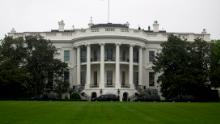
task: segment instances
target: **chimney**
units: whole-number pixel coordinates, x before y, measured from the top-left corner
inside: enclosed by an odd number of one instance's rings
[[[153,28],[153,32],[159,32],[159,26],[158,21],[154,21]]]
[[[11,31],[11,33],[16,33],[16,32],[15,28],[12,28]]]
[[[65,24],[63,20],[62,20],[58,22],[59,28],[58,30],[60,31],[64,31],[64,28]]]
[[[125,26],[129,27],[130,25],[131,24],[127,21],[125,24]]]
[[[205,28],[202,30],[202,34],[206,34],[207,32]]]

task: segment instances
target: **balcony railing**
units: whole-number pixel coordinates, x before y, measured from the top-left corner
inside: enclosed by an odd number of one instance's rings
[[[115,57],[105,57],[105,61],[115,61]]]
[[[127,57],[120,57],[120,61],[123,62],[129,62],[129,58]],[[115,57],[105,57],[105,61],[115,61],[116,60]],[[100,58],[98,57],[92,57],[91,59],[91,63],[92,62],[100,61]],[[81,63],[87,62],[87,58],[85,57],[81,57],[80,59]],[[139,62],[139,58],[133,58],[133,62],[138,63]]]
[[[112,83],[107,83],[106,82],[105,87],[113,87],[116,86]]]
[[[129,58],[127,57],[120,57],[120,61],[123,62],[129,62]]]
[[[94,84],[90,84],[91,89],[92,88],[96,88],[99,87],[98,83],[92,83]]]
[[[98,57],[92,57],[91,60],[92,62],[99,61],[100,61],[100,58]]]
[[[129,88],[131,86],[128,84],[122,84],[121,87],[124,88]]]

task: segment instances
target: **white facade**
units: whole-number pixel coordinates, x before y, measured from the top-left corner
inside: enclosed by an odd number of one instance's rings
[[[210,41],[210,34],[207,34],[205,30],[200,34],[192,33],[171,33],[159,30],[159,25],[157,21],[154,22],[152,31],[149,27],[148,30],[138,29],[131,29],[128,24],[94,24],[90,23],[88,29],[77,29],[65,30],[63,21],[60,21],[58,30],[53,30],[46,32],[27,32],[17,33],[14,29],[8,36],[19,37],[24,37],[30,35],[40,35],[47,39],[51,40],[58,50],[56,57],[68,63],[70,88],[78,88],[82,94],[88,98],[97,97],[103,94],[112,94],[119,95],[120,99],[126,94],[130,97],[134,96],[141,89],[146,89],[150,88],[159,90],[159,85],[156,83],[158,74],[154,75],[152,68],[152,64],[151,59],[161,50],[160,43],[167,41],[168,35],[174,34],[190,41],[192,41],[197,38],[201,38],[207,41]]]

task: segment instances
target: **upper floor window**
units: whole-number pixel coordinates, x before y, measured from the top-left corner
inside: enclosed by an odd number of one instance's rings
[[[81,46],[81,51],[80,55],[81,59],[81,62],[86,62],[87,58],[87,49],[84,45],[82,48]]]
[[[155,57],[155,51],[149,51],[149,62],[153,62]]]
[[[112,61],[113,59],[113,48],[106,48],[106,61]]]
[[[69,61],[70,59],[70,51],[68,50],[64,50],[64,61]]]
[[[107,86],[111,86],[113,81],[112,80],[113,76],[112,78],[113,75],[113,72],[111,71],[107,71]]]

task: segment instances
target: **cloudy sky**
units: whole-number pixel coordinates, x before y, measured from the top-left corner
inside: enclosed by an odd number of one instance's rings
[[[191,32],[200,33],[204,27],[211,34],[211,39],[220,39],[220,0],[111,0],[111,11],[110,22],[115,23],[124,23],[127,21],[130,23],[132,28],[136,28],[139,26],[146,29],[148,25],[152,25],[153,21],[157,19],[160,24],[161,28],[165,29],[169,32]],[[66,24],[65,28],[69,28],[70,29],[73,25],[77,28],[86,28],[88,23],[91,16],[93,17],[94,23],[107,23],[107,0],[0,0],[0,38],[3,38],[5,34],[10,31],[13,26],[17,32],[34,31],[47,31],[57,28],[57,22],[62,19],[64,20]]]

